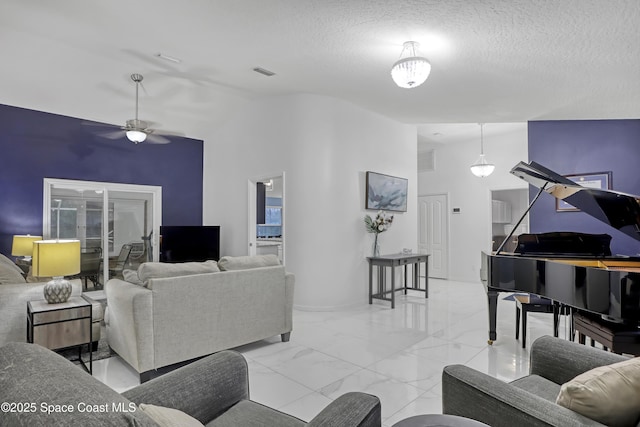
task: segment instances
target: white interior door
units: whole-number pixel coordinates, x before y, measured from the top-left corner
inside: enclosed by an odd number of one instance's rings
[[[448,278],[448,223],[447,194],[437,195],[419,196],[419,237],[418,248],[420,252],[430,254],[429,261],[429,277],[440,278],[444,279]]]

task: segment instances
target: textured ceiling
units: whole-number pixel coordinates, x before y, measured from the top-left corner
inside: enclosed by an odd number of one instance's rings
[[[192,0],[180,2],[165,0],[2,0],[0,7],[0,44],[3,50],[0,71],[0,103],[120,124],[133,116],[134,87],[128,76],[135,71],[144,75],[145,92],[141,92],[141,118],[162,123],[160,127],[183,131],[194,137],[205,137],[209,128],[223,121],[238,102],[259,96],[305,92],[340,98],[402,122],[419,124],[442,123],[494,123],[549,119],[640,118],[640,0]],[[389,72],[407,39],[421,43],[421,53],[432,62],[432,72],[426,83],[416,89],[400,89],[393,84]],[[277,73],[269,78],[251,71],[257,65]],[[178,64],[153,56],[159,52],[183,60]],[[424,127],[423,134],[432,135],[433,127]]]

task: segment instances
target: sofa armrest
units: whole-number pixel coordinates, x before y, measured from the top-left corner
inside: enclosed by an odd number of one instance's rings
[[[558,384],[564,384],[580,374],[597,367],[627,360],[626,357],[562,339],[549,336],[543,336],[534,341],[531,348],[530,373],[541,376]]]
[[[248,399],[249,392],[248,373],[247,363],[243,356],[234,351],[223,351],[204,358],[124,392],[123,396],[137,404],[143,403],[175,408],[188,414],[205,424],[216,418],[220,414],[242,400]]]
[[[105,286],[105,291],[107,298],[107,310],[105,318],[108,339],[110,347],[139,372],[144,372],[155,368],[154,363],[154,344],[152,302],[152,293],[149,289],[118,279],[110,279]]]
[[[442,378],[442,406],[443,414],[457,415],[477,420],[495,427],[525,426],[530,427],[554,426],[563,427],[600,426],[603,425],[572,411],[498,379],[462,365],[451,365],[444,368]]]
[[[359,392],[350,392],[342,395],[336,399],[311,420],[307,425],[311,427],[330,426],[378,427],[381,426],[381,405],[379,399],[375,396]]]

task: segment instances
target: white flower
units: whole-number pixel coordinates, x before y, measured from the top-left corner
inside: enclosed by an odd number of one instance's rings
[[[385,230],[384,226],[382,224],[378,226],[378,230],[381,232]]]

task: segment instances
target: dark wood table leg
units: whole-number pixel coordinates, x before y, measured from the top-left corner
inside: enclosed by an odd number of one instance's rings
[[[395,307],[395,266],[392,266],[391,269],[391,308],[394,309]]]
[[[518,301],[516,299],[516,322],[515,320],[516,326],[516,332],[515,337],[517,341],[519,339],[520,323],[520,319],[521,311],[520,306]]]
[[[371,263],[369,263],[369,304],[372,304],[373,298],[372,296],[373,292],[373,282],[372,277],[373,267]]]
[[[404,268],[404,295],[407,295],[407,266],[405,263]]]
[[[494,290],[489,289],[487,292],[488,303],[489,321],[489,337],[488,344],[492,344],[497,338],[496,330],[497,310],[497,301],[499,292]]]
[[[526,348],[527,327],[527,315],[528,311],[527,309],[527,305],[522,305],[521,316],[522,314],[522,348]]]
[[[425,298],[428,298],[429,292],[429,285],[428,280],[429,282],[428,269],[428,257],[424,264],[425,266]]]

